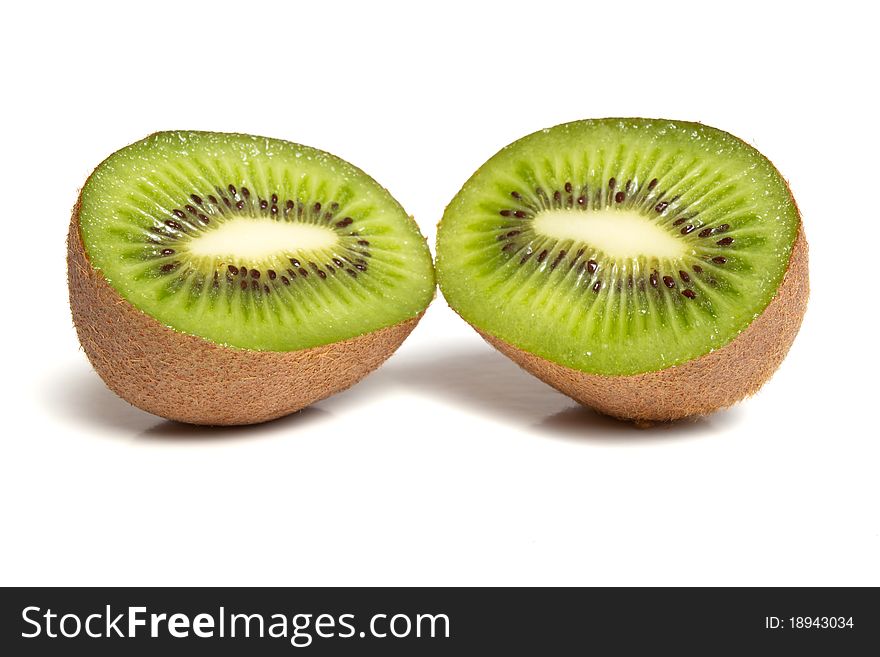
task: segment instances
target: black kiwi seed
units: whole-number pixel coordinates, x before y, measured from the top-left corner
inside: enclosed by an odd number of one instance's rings
[[[245,204],[246,203],[242,200],[240,200],[236,202],[236,208],[240,210],[244,208]]]
[[[507,242],[502,248],[503,253],[504,252],[509,251],[517,246],[517,242]]]
[[[250,195],[250,192],[247,187],[242,187],[240,191],[241,191],[241,195],[246,199],[248,199]]]
[[[686,235],[693,231],[695,227],[694,226],[689,224],[689,225],[683,227],[680,231],[682,235]]]
[[[235,186],[233,184],[229,184],[227,189],[228,189],[230,195],[234,197],[237,194]]]
[[[611,190],[615,189],[616,183],[616,179],[613,177],[609,179],[608,185]]]
[[[301,265],[299,261],[295,258],[289,258],[290,263],[296,268],[300,268]]]
[[[658,287],[658,273],[657,271],[653,271],[650,276],[650,282],[653,287]]]
[[[273,270],[269,269],[268,271],[267,269],[267,274],[270,280],[275,280],[277,276],[276,272]]]
[[[591,259],[586,263],[586,269],[591,273],[597,272],[596,271],[598,267],[598,263],[595,260]]]
[[[165,220],[165,225],[174,230],[178,230],[178,231],[182,230],[182,225],[177,222],[173,220]]]
[[[199,206],[203,206],[203,202],[202,198],[195,194],[191,194],[189,198],[193,201],[192,202]]]
[[[696,293],[692,290],[690,289],[686,289],[682,291],[682,294],[686,297],[690,299],[694,299],[696,297]]]
[[[720,225],[716,228],[714,232],[717,233],[722,233],[728,230],[730,225],[725,223]]]
[[[174,254],[175,253],[174,249],[172,249],[166,248],[161,251],[161,255],[165,256],[169,256]]]
[[[510,210],[504,209],[506,210],[501,210],[499,214],[504,217],[509,217],[513,214],[512,213]]]
[[[371,243],[367,240],[362,239],[357,241],[358,244],[364,246],[369,246],[370,244]]]
[[[711,227],[707,227],[702,230],[698,233],[699,238],[704,238],[708,237],[712,234],[713,230]]]
[[[368,265],[360,263],[357,263],[353,266],[357,269],[361,271],[366,271]]]
[[[248,269],[245,267],[241,267],[240,270],[241,275],[245,278],[248,274]]]
[[[161,271],[165,273],[170,272],[177,268],[180,263],[178,262],[173,262],[171,263],[167,263],[161,266]]]
[[[208,195],[208,199],[210,203],[216,206],[219,205],[218,201],[216,197],[212,195]]]
[[[699,265],[694,264],[692,268],[695,273],[701,273],[703,272],[703,268]]]
[[[731,245],[734,241],[734,238],[730,237],[726,237],[716,242],[717,245],[722,246],[727,246]]]
[[[261,275],[260,271],[253,268],[250,272],[251,277],[255,279],[259,279]]]
[[[655,210],[657,213],[661,213],[665,211],[669,204],[668,202],[662,201],[655,206]]]
[[[596,281],[594,285],[592,286],[592,290],[597,293],[599,292],[602,286],[602,281],[601,280],[597,281]]]
[[[662,280],[666,286],[666,287],[671,289],[675,287],[675,282],[673,278],[669,276],[664,276]]]
[[[357,278],[357,272],[354,272],[356,271],[350,269],[346,269],[345,271],[354,278]]]
[[[287,277],[282,275],[281,278],[282,283],[286,286],[288,286],[290,285],[290,281]]]
[[[174,215],[181,219],[185,218],[185,213],[182,211],[178,209],[174,209],[173,212]]]
[[[344,227],[351,225],[353,223],[353,219],[349,217],[347,217],[336,223],[336,226],[341,228]]]
[[[199,214],[198,217],[199,221],[206,226],[209,222],[210,224],[210,219],[205,215],[203,214]]]
[[[298,268],[298,272],[303,278],[307,278],[309,274],[307,270],[304,268],[300,268],[299,270]]]
[[[615,194],[615,200],[617,203],[621,203],[625,200],[626,196],[624,192],[620,191]]]
[[[260,285],[256,280],[252,280],[251,282],[251,286],[252,290],[256,291],[260,291]]]
[[[717,256],[712,258],[712,262],[713,262],[717,264],[724,264],[728,261],[725,257],[721,256]]]
[[[690,277],[688,273],[680,269],[679,274],[680,277],[685,283],[690,282]]]
[[[673,226],[678,226],[684,223],[687,219],[686,217],[681,217],[677,219],[673,222]]]
[[[526,218],[527,214],[526,212],[519,210],[513,212],[514,217],[519,218]]]
[[[240,272],[236,266],[230,264],[227,268],[230,273],[234,275],[236,275]]]
[[[198,213],[195,207],[191,205],[187,204],[185,208],[189,213],[197,216],[199,214]]]
[[[625,192],[628,193],[631,191],[632,185],[632,180],[627,180],[626,184],[625,185]]]
[[[243,290],[247,290],[248,285],[246,280],[242,280],[240,283],[240,288]]]
[[[516,191],[512,191],[510,194],[512,198],[519,200],[522,198],[520,194]]]
[[[547,254],[547,250],[545,249],[540,252],[540,253],[537,258],[537,260],[539,263],[543,262],[546,258]]]
[[[649,191],[653,190],[657,185],[659,181],[658,180],[657,178],[653,178],[649,183],[647,187]]]
[[[584,197],[583,195],[578,197],[577,202],[581,206],[585,205],[587,200],[585,196]]]
[[[291,269],[288,268],[286,271],[290,275],[291,279],[294,279],[296,276],[295,272]]]

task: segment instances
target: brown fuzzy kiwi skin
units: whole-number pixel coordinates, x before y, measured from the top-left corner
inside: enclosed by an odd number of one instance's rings
[[[557,364],[522,350],[475,327],[484,339],[527,371],[575,400],[600,412],[621,419],[646,424],[705,415],[729,406],[755,393],[775,372],[788,352],[799,330],[806,310],[809,293],[808,245],[801,225],[791,252],[787,270],[774,298],[760,315],[730,343],[697,359],[658,371],[626,376],[612,376],[591,374]]]
[[[125,301],[90,263],[79,230],[79,201],[73,211],[68,237],[68,277],[70,305],[79,340],[93,367],[112,391],[138,408],[171,420],[202,425],[239,425],[259,423],[282,417],[354,385],[386,360],[412,331],[422,315],[357,337],[322,346],[289,352],[257,351],[228,347],[170,329]]]

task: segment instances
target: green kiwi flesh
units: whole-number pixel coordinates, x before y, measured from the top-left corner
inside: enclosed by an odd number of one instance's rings
[[[782,281],[800,228],[800,215],[786,183],[768,159],[738,138],[715,128],[689,122],[625,118],[576,121],[532,134],[502,149],[478,170],[449,204],[437,230],[437,275],[447,302],[472,326],[514,348],[578,372],[607,376],[626,376],[655,372],[692,361],[732,343],[770,305]]]
[[[242,349],[286,352],[335,343],[403,322],[421,314],[434,296],[434,274],[430,253],[416,225],[387,191],[359,169],[331,154],[293,143],[249,135],[178,131],[157,133],[113,154],[94,171],[82,190],[78,208],[79,231],[89,263],[124,300],[168,328],[222,345]]]

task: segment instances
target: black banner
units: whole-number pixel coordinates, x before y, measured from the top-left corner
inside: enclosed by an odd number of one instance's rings
[[[211,588],[189,589],[157,588],[8,588],[2,590],[0,653],[7,655],[58,655],[73,652],[94,655],[277,655],[302,653],[316,655],[410,655],[489,654],[584,654],[595,649],[604,654],[632,654],[636,652],[704,655],[737,650],[785,651],[778,654],[861,654],[867,647],[880,645],[880,599],[876,589],[812,588],[765,589],[747,588],[502,589],[422,588]]]

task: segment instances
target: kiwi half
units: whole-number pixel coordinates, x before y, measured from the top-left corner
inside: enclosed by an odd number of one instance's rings
[[[785,356],[801,324],[808,297],[807,246],[796,204],[783,177],[763,155],[732,135],[704,125],[687,122],[625,118],[577,121],[534,133],[502,149],[472,176],[447,208],[438,228],[437,269],[440,287],[449,304],[493,345],[531,372],[578,401],[613,416],[641,421],[668,420],[709,413],[751,395],[770,377]]]
[[[415,223],[389,193],[359,169],[328,153],[292,143],[248,135],[199,132],[160,132],[117,152],[97,167],[85,184],[74,209],[68,238],[68,272],[71,309],[80,340],[94,367],[110,388],[137,407],[167,418],[198,424],[247,424],[281,417],[353,384],[388,358],[413,328],[434,295],[434,272],[429,250]]]

